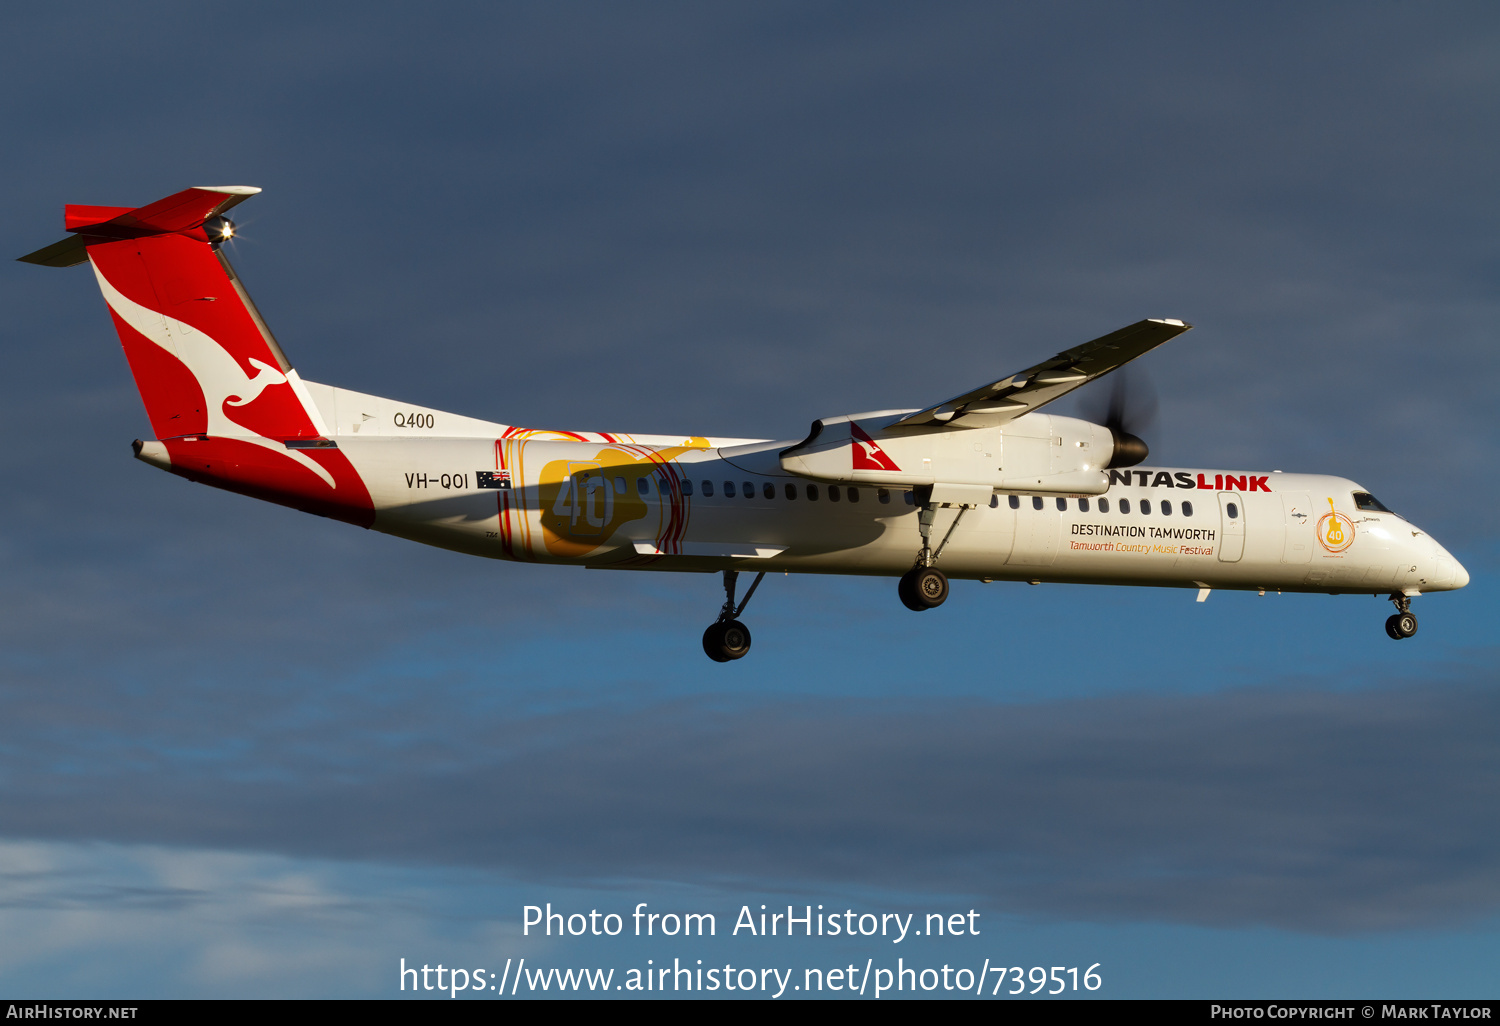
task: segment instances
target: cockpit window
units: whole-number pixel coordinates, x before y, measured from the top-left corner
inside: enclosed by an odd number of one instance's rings
[[[1353,498],[1357,509],[1364,511],[1371,511],[1388,513],[1392,512],[1370,493],[1366,492],[1353,492]]]

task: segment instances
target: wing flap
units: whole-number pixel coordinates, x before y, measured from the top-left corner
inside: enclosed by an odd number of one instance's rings
[[[771,558],[785,551],[786,546],[755,543],[703,542],[681,542],[679,555],[703,558]],[[673,555],[662,550],[652,541],[634,541],[633,548],[639,555]]]

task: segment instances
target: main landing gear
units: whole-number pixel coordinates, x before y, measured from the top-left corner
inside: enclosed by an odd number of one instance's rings
[[[961,506],[953,522],[936,551],[931,550],[930,541],[937,505],[929,501],[922,504],[918,516],[918,523],[922,544],[915,566],[899,579],[898,594],[904,606],[914,611],[924,611],[944,604],[949,592],[948,578],[934,566],[969,506]]]
[[[738,620],[765,575],[763,571],[759,573],[741,601],[736,605],[735,594],[738,571],[727,570],[723,572],[726,598],[716,622],[707,628],[703,636],[703,647],[706,654],[716,662],[726,662],[744,658],[751,646],[751,635],[747,627]]]
[[[1385,629],[1388,636],[1395,640],[1402,640],[1412,637],[1418,630],[1418,620],[1410,611],[1410,597],[1400,593],[1393,593],[1389,598],[1398,611],[1386,620]]]

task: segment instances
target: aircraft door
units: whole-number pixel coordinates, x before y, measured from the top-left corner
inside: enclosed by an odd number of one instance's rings
[[[1282,492],[1281,499],[1283,504],[1285,531],[1282,562],[1289,564],[1306,564],[1310,562],[1313,548],[1313,532],[1316,519],[1312,514],[1309,492]]]
[[[1225,562],[1238,562],[1243,555],[1245,540],[1245,504],[1242,496],[1235,492],[1219,492],[1218,496],[1221,513],[1221,532],[1219,550],[1219,560]]]
[[[995,508],[982,508],[971,514],[983,517],[980,521],[983,538],[982,543],[987,561],[997,564],[1008,562],[1014,549],[1018,512],[1008,508],[1008,496],[996,496],[993,500]]]
[[[1056,507],[1056,500],[1051,498],[1020,496],[1021,506],[1016,512],[1014,542],[1007,564],[1029,566],[1048,566],[1055,562],[1060,534],[1060,515]],[[1035,508],[1038,501],[1042,503],[1041,509]]]

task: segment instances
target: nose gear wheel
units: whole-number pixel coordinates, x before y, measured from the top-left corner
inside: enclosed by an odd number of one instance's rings
[[[1385,621],[1385,629],[1388,636],[1395,640],[1403,640],[1414,636],[1419,628],[1417,618],[1410,611],[1410,597],[1400,593],[1393,593],[1389,599],[1399,610]]]
[[[1417,632],[1418,626],[1417,618],[1409,612],[1395,614],[1388,618],[1385,624],[1386,633],[1394,640],[1402,640],[1412,637]]]

